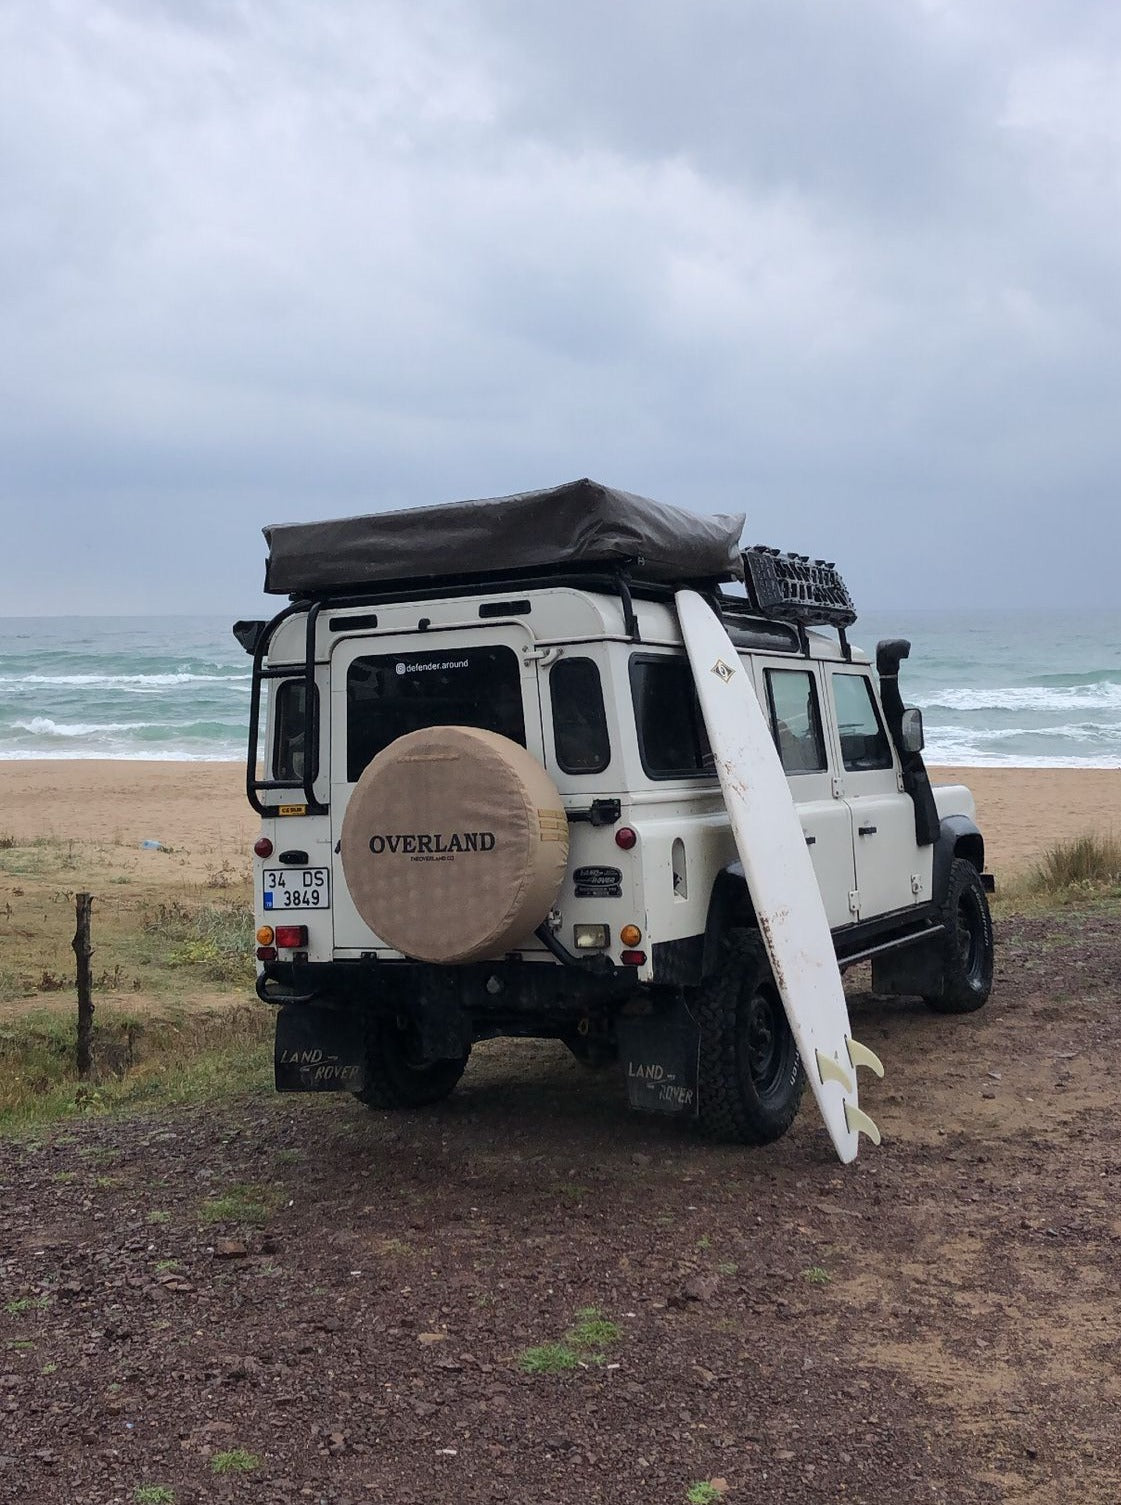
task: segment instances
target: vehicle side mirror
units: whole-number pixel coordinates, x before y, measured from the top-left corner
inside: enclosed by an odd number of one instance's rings
[[[917,708],[906,708],[903,712],[901,723],[901,736],[902,750],[907,753],[921,753],[925,744],[922,711]]]

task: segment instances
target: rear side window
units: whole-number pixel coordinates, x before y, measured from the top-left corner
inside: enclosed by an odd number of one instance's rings
[[[640,754],[644,770],[651,778],[714,776],[715,765],[695,693],[690,666],[684,658],[632,658],[630,674]]]
[[[492,645],[447,651],[395,653],[357,658],[347,673],[347,780],[353,784],[377,754],[403,734],[437,725],[463,725],[493,731],[525,746],[526,739],[518,656],[508,646]]]
[[[305,712],[306,685],[305,680],[283,680],[277,687],[272,770],[272,777],[278,781],[288,781],[298,785],[304,781],[306,749],[310,730]],[[313,690],[313,698],[317,701],[318,692]]]
[[[587,658],[562,658],[551,669],[549,680],[556,757],[559,768],[570,774],[586,774],[602,772],[610,763],[610,745],[599,670],[595,662]]]
[[[789,774],[824,771],[827,766],[814,674],[804,671],[782,670],[767,670],[765,674],[773,736],[785,771]]]
[[[844,768],[850,771],[865,771],[891,768],[893,763],[890,746],[876,707],[870,683],[864,675],[834,674],[832,678]]]

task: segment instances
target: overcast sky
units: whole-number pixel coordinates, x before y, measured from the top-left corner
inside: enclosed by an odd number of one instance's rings
[[[0,497],[5,565],[2,613],[260,610],[264,525],[537,488],[583,475],[699,510],[746,510],[748,538],[838,560],[860,607],[1109,602],[1118,600],[1121,452],[1121,6],[1110,0],[215,0],[0,0]]]

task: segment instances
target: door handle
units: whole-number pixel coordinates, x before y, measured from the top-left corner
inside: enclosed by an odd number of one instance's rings
[[[858,834],[861,836],[869,836],[877,834],[877,827],[874,825],[867,825],[858,828]]]

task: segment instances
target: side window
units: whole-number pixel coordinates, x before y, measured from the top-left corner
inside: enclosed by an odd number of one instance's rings
[[[272,768],[272,777],[276,780],[289,780],[296,784],[302,783],[305,772],[306,744],[309,730],[308,719],[305,714],[305,681],[293,679],[282,681],[277,687]]]
[[[768,669],[765,674],[773,737],[785,771],[789,774],[824,771],[827,765],[814,674],[803,671]]]
[[[848,771],[865,771],[891,768],[893,761],[890,746],[876,707],[869,681],[864,675],[836,673],[832,677],[843,763]]]
[[[610,763],[610,745],[599,670],[595,662],[587,658],[562,658],[551,668],[549,683],[557,763],[563,771],[573,774],[601,773]]]
[[[715,767],[696,697],[689,665],[685,658],[656,657],[631,659],[630,673],[640,754],[644,770],[653,778],[713,776]]]

